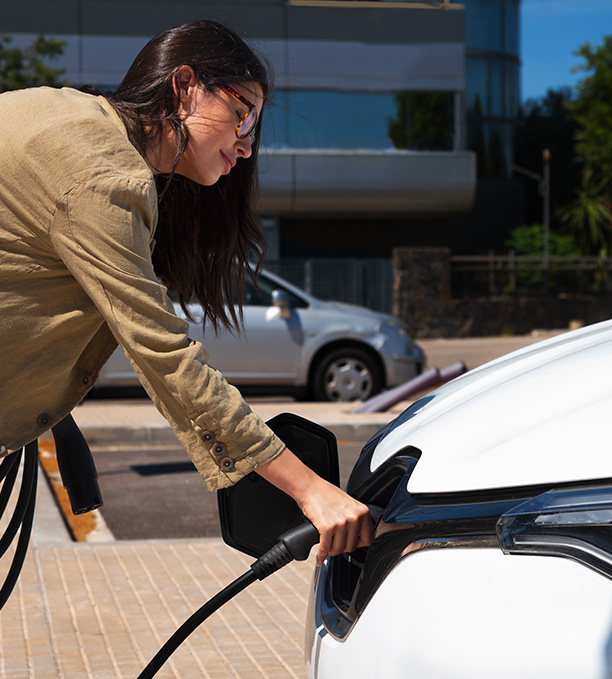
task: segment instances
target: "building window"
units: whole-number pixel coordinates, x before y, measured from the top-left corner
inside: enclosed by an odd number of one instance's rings
[[[478,153],[478,178],[499,178],[509,176],[512,159],[512,150],[513,127],[517,119],[519,102],[519,0],[465,0],[466,60],[466,78],[465,95],[468,135],[468,147]]]
[[[280,90],[276,92],[274,100],[267,109],[262,142],[266,146],[276,148],[325,148],[437,150],[452,150],[454,131],[454,94],[449,92],[395,92],[385,93],[363,92],[307,91]]]
[[[454,124],[454,99],[452,93],[442,92],[407,92],[395,94],[396,113],[389,121],[388,125],[390,137],[394,147],[399,149],[422,150],[438,150],[449,151],[453,150]]]

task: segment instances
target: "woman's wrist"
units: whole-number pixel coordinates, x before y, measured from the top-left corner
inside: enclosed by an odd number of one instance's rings
[[[285,447],[280,454],[268,462],[254,469],[259,475],[290,496],[302,507],[304,501],[307,495],[312,492],[322,479],[306,465],[294,454],[289,449]]]

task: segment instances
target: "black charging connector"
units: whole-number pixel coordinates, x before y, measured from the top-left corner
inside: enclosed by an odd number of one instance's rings
[[[319,533],[310,521],[306,521],[296,527],[285,532],[278,538],[278,542],[254,563],[250,567],[260,581],[262,580],[294,560],[302,561],[307,559],[312,547],[319,542]]]
[[[103,506],[102,495],[99,487],[97,471],[91,452],[83,436],[71,415],[67,415],[61,422],[51,428],[55,442],[58,465],[63,484],[67,492],[72,510],[75,515],[82,514]]]

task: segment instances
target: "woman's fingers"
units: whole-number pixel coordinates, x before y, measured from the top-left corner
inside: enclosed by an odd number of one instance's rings
[[[371,543],[373,528],[371,519],[367,507],[339,490],[343,494],[332,499],[328,505],[324,507],[322,515],[309,517],[319,531],[320,535],[319,547],[317,551],[317,563],[321,563],[329,556],[336,556],[345,552],[352,552],[358,547],[366,547]],[[328,513],[334,502],[341,503],[331,511],[336,516],[330,517]],[[305,508],[307,512],[310,508]]]

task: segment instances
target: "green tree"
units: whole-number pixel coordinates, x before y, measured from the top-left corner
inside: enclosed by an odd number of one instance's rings
[[[530,225],[524,225],[514,228],[505,244],[512,250],[517,257],[541,257],[543,253],[543,228],[541,224],[534,224]],[[518,273],[516,279],[517,286],[521,289],[541,288],[546,281],[559,289],[563,288],[567,281],[563,271],[556,269],[553,274],[546,274],[543,262],[527,263],[528,269]],[[573,237],[567,234],[562,234],[554,230],[549,230],[549,255],[555,257],[579,257],[581,253]],[[568,287],[572,288],[572,282]]]
[[[48,62],[58,58],[62,55],[65,47],[65,42],[54,38],[47,38],[42,35],[35,38],[30,46],[23,49],[12,45],[14,38],[5,34],[0,34],[0,92],[44,85],[54,87],[59,87],[69,84],[61,79],[65,72],[64,69],[51,67]]]
[[[576,54],[584,59],[584,63],[573,70],[588,73],[576,86],[577,97],[568,105],[576,123],[575,146],[576,158],[582,169],[580,184],[575,199],[563,212],[563,220],[576,234],[576,239],[588,253],[606,255],[612,252],[612,35],[603,37],[602,45],[592,46],[588,43],[581,46]]]

